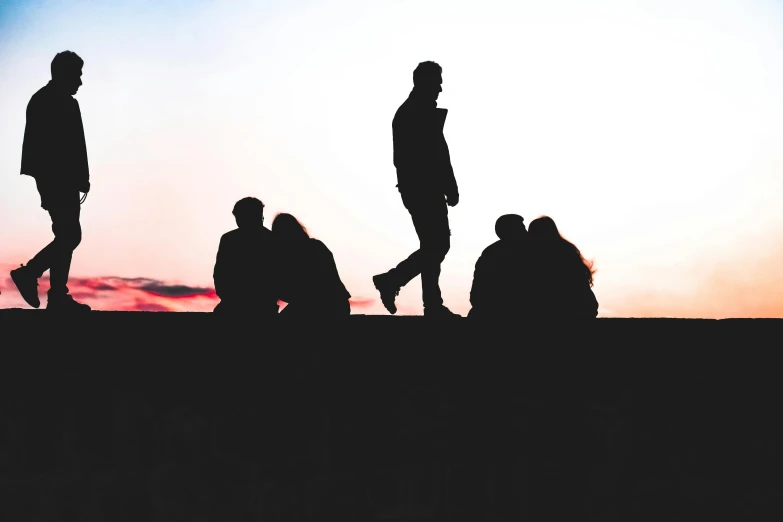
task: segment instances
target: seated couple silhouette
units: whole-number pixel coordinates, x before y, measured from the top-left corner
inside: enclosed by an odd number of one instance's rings
[[[515,214],[502,215],[496,222],[495,230],[499,240],[487,247],[480,256],[476,264],[470,298],[472,307],[467,317],[479,319],[565,319],[596,318],[599,305],[592,290],[594,272],[591,262],[585,260],[576,246],[561,236],[555,223],[550,217],[542,216],[532,221],[526,231],[523,217]]]
[[[221,237],[213,274],[215,290],[220,300],[213,312],[233,316],[252,316],[256,318],[266,316],[297,317],[314,316],[333,318],[349,316],[351,312],[349,300],[350,295],[340,278],[333,255],[323,242],[310,237],[305,227],[292,215],[285,213],[278,214],[273,221],[271,230],[264,226],[264,205],[258,198],[246,197],[236,202],[233,211],[238,228],[226,233]],[[280,313],[279,300],[288,304]]]

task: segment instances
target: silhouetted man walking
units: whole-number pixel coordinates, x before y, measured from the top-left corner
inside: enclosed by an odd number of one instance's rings
[[[280,252],[273,246],[276,242],[271,231],[264,226],[264,204],[254,197],[246,197],[236,202],[233,211],[238,228],[226,233],[221,237],[213,273],[214,284],[217,295],[221,300],[213,312],[234,316],[243,315],[257,318],[265,316],[276,316],[278,312],[278,294],[277,281],[280,276],[275,266]]]
[[[21,174],[34,177],[43,208],[49,212],[55,239],[25,265],[10,272],[11,276],[25,301],[36,309],[40,306],[37,281],[46,270],[50,270],[50,288],[48,294],[47,310],[68,311],[90,311],[90,306],[75,301],[68,293],[67,284],[73,252],[80,243],[82,235],[80,223],[80,193],[87,194],[90,189],[89,172],[85,140],[79,104],[73,97],[81,85],[83,60],[70,50],[56,54],[51,64],[51,81],[33,95],[27,107],[21,166]]]
[[[442,133],[448,109],[437,108],[437,99],[442,89],[442,69],[437,63],[429,61],[418,64],[413,74],[414,87],[406,101],[398,109],[393,120],[394,165],[397,171],[398,188],[404,205],[410,213],[421,247],[390,271],[373,277],[373,281],[387,310],[392,314],[396,313],[395,297],[403,286],[421,273],[424,312],[425,316],[458,316],[443,305],[439,284],[441,264],[450,248],[450,234],[447,206],[456,206],[459,200],[458,190],[450,160],[449,149]]]

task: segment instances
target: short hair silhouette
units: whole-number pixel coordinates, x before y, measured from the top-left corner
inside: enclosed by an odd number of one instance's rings
[[[524,223],[524,219],[522,216],[515,214],[507,214],[499,217],[495,224],[495,231],[499,239],[504,240],[517,238],[527,233]]]
[[[426,61],[418,64],[413,73],[413,80],[414,86],[436,82],[442,73],[442,67],[434,61]]]
[[[584,273],[591,287],[593,286],[593,275],[595,272],[592,262],[585,259],[577,247],[561,235],[553,219],[547,216],[541,216],[530,223],[528,227],[528,232],[531,238],[538,240],[551,241],[559,241],[567,245],[573,250],[574,254],[580,258],[584,266]]]
[[[259,224],[263,222],[263,216],[264,204],[259,199],[252,197],[246,197],[236,202],[232,212],[236,219],[238,225],[241,226],[244,224]]]
[[[276,216],[272,224],[272,232],[284,239],[307,239],[310,237],[306,227],[299,222],[293,215],[286,213],[279,213]]]
[[[53,59],[51,63],[51,72],[52,78],[60,78],[76,71],[82,68],[84,64],[82,58],[72,51],[67,50],[57,54]]]

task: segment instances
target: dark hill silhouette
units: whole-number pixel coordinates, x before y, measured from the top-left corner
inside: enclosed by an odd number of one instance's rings
[[[0,520],[276,520],[584,520],[759,520],[758,513],[780,520],[781,463],[783,432],[777,413],[781,390],[776,354],[765,346],[783,334],[783,320],[730,320],[600,319],[498,327],[459,317],[445,325],[422,317],[352,316],[342,321],[309,321],[301,329],[284,320],[273,324],[239,321],[227,333],[224,319],[213,313],[92,312],[62,321],[43,310],[0,310],[3,356],[0,375]]]

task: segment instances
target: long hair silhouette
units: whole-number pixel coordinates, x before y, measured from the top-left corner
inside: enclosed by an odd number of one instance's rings
[[[584,275],[592,288],[593,284],[593,275],[596,271],[593,267],[593,263],[585,258],[577,247],[561,235],[553,219],[547,216],[542,216],[531,221],[528,227],[528,233],[531,238],[537,240],[555,242],[566,246],[568,250],[573,252],[574,257],[579,259],[584,268]]]
[[[271,229],[279,238],[287,240],[298,240],[311,238],[305,226],[292,215],[287,213],[278,213],[274,218]]]

